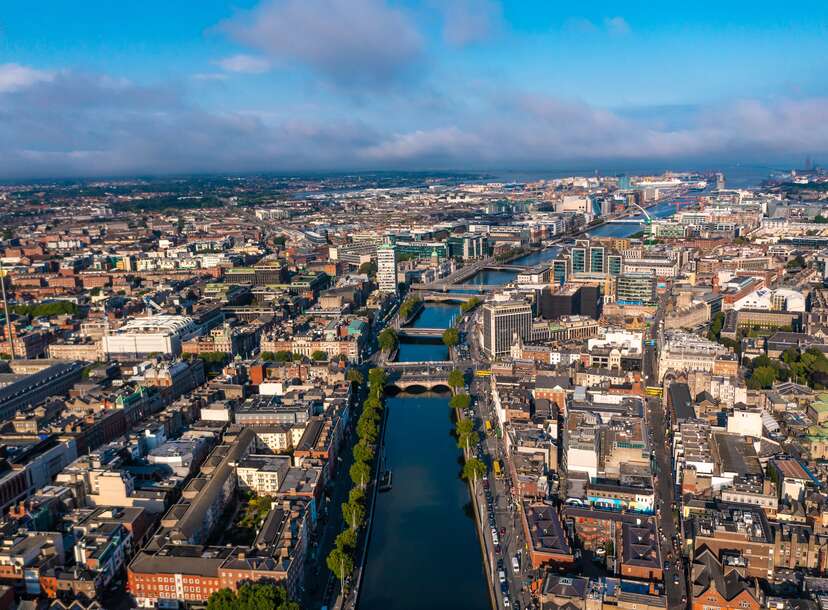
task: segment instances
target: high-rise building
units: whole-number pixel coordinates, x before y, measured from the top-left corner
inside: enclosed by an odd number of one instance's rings
[[[552,283],[556,286],[560,286],[566,283],[569,275],[568,270],[568,258],[560,258],[554,260],[552,263]],[[826,269],[828,269],[828,265],[826,265]],[[828,271],[826,271],[826,275],[828,275]]]
[[[483,349],[485,354],[492,359],[509,354],[513,339],[516,336],[523,340],[527,339],[531,336],[532,320],[532,307],[528,302],[520,301],[486,303],[483,307]]]
[[[651,305],[655,303],[656,297],[656,276],[652,273],[624,273],[618,277],[616,285],[616,302],[622,304]]]
[[[582,247],[573,247],[571,250],[572,272],[575,273],[582,273],[587,270],[586,263],[586,248]]]
[[[377,247],[377,279],[380,291],[396,294],[398,289],[397,278],[397,257],[395,247],[388,244]]]
[[[590,261],[589,270],[592,273],[605,273],[606,270],[605,265],[605,248],[601,246],[591,246],[589,249],[589,257]]]
[[[617,276],[621,274],[623,270],[623,259],[621,255],[616,254],[612,254],[607,257],[607,271],[610,275]]]

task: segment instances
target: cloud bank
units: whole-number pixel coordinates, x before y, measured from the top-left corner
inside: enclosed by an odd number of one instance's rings
[[[716,106],[694,108],[679,125],[660,119],[657,114],[635,113],[633,117],[574,101],[525,92],[497,93],[481,99],[473,111],[445,111],[445,115],[422,117],[422,128],[403,129],[355,118],[344,112],[337,117],[276,119],[256,113],[213,113],[191,101],[183,84],[150,87],[107,76],[64,71],[50,75],[30,67],[0,68],[0,178],[149,173],[276,171],[312,169],[398,169],[548,166],[574,161],[601,159],[625,160],[720,159],[763,160],[828,152],[828,98],[790,99],[767,102],[747,99]]]

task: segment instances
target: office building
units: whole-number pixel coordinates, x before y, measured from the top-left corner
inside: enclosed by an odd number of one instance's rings
[[[395,294],[397,293],[397,257],[395,247],[390,245],[382,245],[377,250],[377,279],[380,291]]]
[[[553,260],[552,264],[552,283],[556,286],[560,286],[566,283],[568,279],[568,258],[561,258]]]
[[[623,273],[618,278],[616,285],[616,302],[620,304],[643,305],[651,305],[655,303],[656,297],[656,276],[652,273]]]
[[[483,308],[483,346],[484,352],[489,358],[494,359],[509,354],[513,339],[516,336],[523,340],[529,339],[531,335],[532,323],[532,309],[530,303],[519,301],[487,303]]]
[[[606,269],[605,262],[605,248],[601,246],[590,246],[589,251],[590,273],[605,273]]]
[[[584,247],[574,247],[571,249],[572,271],[574,273],[582,273],[586,271],[586,263],[587,249]]]
[[[612,254],[607,256],[607,271],[610,275],[617,276],[621,274],[623,270],[623,259],[621,255],[616,254]]]

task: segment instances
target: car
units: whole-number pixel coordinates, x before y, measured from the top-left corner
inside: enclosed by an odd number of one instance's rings
[[[679,583],[679,578],[677,574],[675,574],[673,578],[673,583],[674,585],[678,585]]]
[[[506,527],[501,527],[499,532],[501,536],[505,536],[506,531],[505,528]]]
[[[509,608],[510,606],[510,602],[508,597],[504,595],[503,602],[504,607]]]
[[[499,544],[495,544],[495,553],[498,555],[502,554],[501,553],[501,548]]]
[[[502,570],[504,566],[504,561],[502,558],[498,558],[497,563],[497,565],[498,569]]]
[[[499,546],[499,539],[497,533],[495,532],[492,537],[493,539],[493,543],[497,546]]]
[[[498,576],[499,580],[502,584],[506,582],[506,578],[505,571],[501,569],[500,571],[499,569]]]
[[[512,559],[512,568],[514,573],[516,574],[519,572],[520,568],[519,556],[515,555]]]
[[[669,561],[664,561],[663,568],[664,572],[669,571],[670,567],[670,565]]]

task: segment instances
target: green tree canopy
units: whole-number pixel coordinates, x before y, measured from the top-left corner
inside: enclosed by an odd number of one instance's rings
[[[770,366],[761,366],[754,369],[752,374],[747,385],[753,389],[765,389],[770,388],[777,377],[776,369]]]
[[[273,360],[284,363],[293,360],[293,353],[289,351],[283,350],[284,351],[279,351],[275,353]]]
[[[321,350],[315,350],[311,355],[312,360],[319,362],[320,361],[324,361],[328,359],[328,356],[326,352]]]
[[[369,262],[362,263],[357,271],[361,274],[365,274],[370,276],[374,276],[377,271],[377,263],[373,261],[367,261]]]
[[[365,462],[354,462],[349,469],[349,474],[354,484],[359,486],[364,489],[370,480],[371,475],[370,468]]]
[[[366,419],[360,418],[357,423],[357,433],[360,439],[372,444],[375,443],[378,437],[378,427],[376,423],[370,419]]]
[[[361,527],[366,517],[366,510],[364,504],[360,501],[353,502],[349,501],[341,504],[341,507],[343,518],[350,528],[350,529],[355,531]]]
[[[463,478],[475,482],[487,473],[487,468],[483,462],[476,458],[471,458],[465,462],[462,472]]]
[[[385,328],[378,334],[378,343],[381,349],[386,352],[391,352],[397,346],[397,336],[395,332],[392,328]]]
[[[442,335],[442,340],[444,344],[448,347],[452,347],[456,346],[459,342],[460,338],[460,334],[458,329],[452,327],[445,330]]]
[[[465,410],[470,406],[471,400],[469,395],[465,393],[460,393],[451,397],[449,401],[449,405],[451,408]]]
[[[364,383],[364,378],[362,373],[358,368],[352,367],[348,369],[346,375],[346,379],[352,383],[359,385]]]
[[[387,375],[385,369],[378,367],[369,369],[369,385],[382,388],[386,384],[387,380]]]
[[[353,551],[355,549],[357,541],[357,536],[355,530],[351,529],[346,529],[337,536],[335,540],[335,546],[340,549],[349,551]]]
[[[235,593],[229,589],[221,589],[210,596],[207,606],[207,610],[300,610],[299,604],[289,600],[286,589],[282,586],[264,582],[252,582],[243,584]]]
[[[326,559],[326,563],[328,567],[335,576],[342,581],[353,571],[354,565],[353,555],[349,552],[335,547],[329,554]]]
[[[348,502],[364,502],[365,496],[365,490],[357,486],[352,487],[349,493],[349,497]]]
[[[472,297],[467,301],[461,304],[461,313],[467,313],[473,310],[480,305],[481,301],[478,297]]]
[[[358,462],[369,463],[373,460],[375,454],[373,448],[362,440],[353,446],[353,452],[354,460]]]
[[[465,382],[465,377],[462,371],[458,369],[454,369],[449,373],[448,378],[448,382],[449,386],[455,389],[459,388],[464,386]]]

